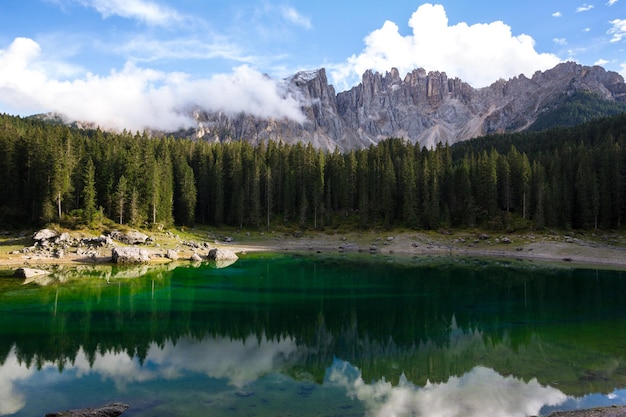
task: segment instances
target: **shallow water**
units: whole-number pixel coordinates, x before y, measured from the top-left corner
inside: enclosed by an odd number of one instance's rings
[[[76,269],[59,271],[43,286],[0,278],[0,415],[33,416],[66,409],[98,406],[115,401],[127,402],[131,407],[123,416],[486,416],[545,415],[552,411],[626,403],[626,274],[621,272],[539,267],[527,262],[504,263],[470,259],[401,261],[375,256],[320,257],[258,255],[245,257],[227,268],[217,269],[209,264],[171,269]]]

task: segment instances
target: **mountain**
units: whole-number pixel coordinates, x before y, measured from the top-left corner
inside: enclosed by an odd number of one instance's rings
[[[307,122],[301,124],[286,120],[263,120],[246,114],[230,115],[223,113],[198,110],[194,113],[199,128],[179,133],[191,137],[217,141],[244,140],[256,143],[269,139],[291,143],[299,141],[323,148],[345,150],[363,148],[389,137],[400,137],[430,147],[439,142],[453,143],[493,133],[515,132],[527,129],[539,122],[534,128],[540,129],[565,123],[558,116],[558,111],[578,99],[578,115],[564,124],[573,124],[579,116],[585,122],[588,108],[580,104],[580,98],[584,96],[583,102],[594,102],[594,116],[602,116],[626,110],[626,85],[622,76],[598,66],[587,67],[569,61],[544,72],[536,72],[530,79],[523,75],[507,80],[499,80],[487,87],[477,89],[457,78],[450,78],[443,72],[428,72],[418,68],[402,78],[396,68],[385,74],[369,71],[363,75],[361,83],[347,91],[336,93],[333,86],[329,84],[324,69],[302,72],[283,80],[286,93],[300,99]],[[604,103],[609,110],[597,112],[597,103]]]

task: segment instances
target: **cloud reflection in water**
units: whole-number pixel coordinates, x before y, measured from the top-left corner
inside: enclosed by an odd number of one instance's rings
[[[527,382],[511,376],[504,377],[491,369],[479,366],[459,377],[451,377],[447,382],[434,384],[429,383],[424,387],[419,387],[406,380],[403,375],[397,387],[383,379],[369,384],[364,381],[359,369],[344,361],[336,360],[327,371],[326,378],[327,382],[344,387],[347,391],[348,395],[364,403],[370,416],[390,417],[394,416],[465,417],[482,417],[487,415],[493,417],[525,417],[531,415],[538,415],[543,406],[562,404],[568,397],[556,388],[541,386],[535,378]]]

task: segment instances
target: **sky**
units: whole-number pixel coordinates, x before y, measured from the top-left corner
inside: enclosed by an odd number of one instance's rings
[[[584,65],[598,65],[626,76],[626,0],[527,0],[523,2],[447,0],[431,2],[399,0],[373,2],[306,0],[0,0],[0,112],[20,116],[56,111],[73,120],[92,121],[107,129],[142,130],[146,128],[173,130],[194,125],[188,113],[196,108],[233,113],[244,111],[259,116],[303,121],[300,98],[287,93],[283,79],[301,71],[325,68],[330,83],[340,92],[358,84],[367,69],[384,73],[395,67],[403,75],[417,68],[445,72],[478,88],[523,74],[530,78],[534,72],[548,70],[560,62],[575,61]]]

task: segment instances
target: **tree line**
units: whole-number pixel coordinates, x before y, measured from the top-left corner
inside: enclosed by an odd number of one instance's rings
[[[498,229],[533,228],[615,229],[622,226],[626,215],[626,114],[570,128],[485,137],[450,146],[441,144],[431,149],[393,137],[362,150],[326,152],[301,143],[290,145],[273,141],[256,146],[244,142],[214,143],[169,137],[151,138],[145,133],[108,133],[99,129],[83,130],[0,114],[0,224],[4,227],[38,225],[54,222],[69,225],[93,225],[106,219],[135,227],[161,225],[206,225],[266,229],[279,225],[302,228],[355,227],[404,227],[418,229],[482,227]]]

